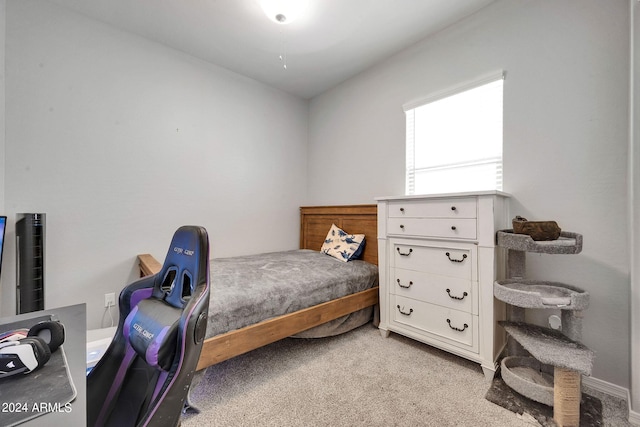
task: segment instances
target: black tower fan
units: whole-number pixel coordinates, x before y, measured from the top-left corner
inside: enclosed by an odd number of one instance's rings
[[[45,213],[24,213],[17,214],[16,229],[16,274],[17,294],[16,298],[17,308],[17,314],[32,312],[44,309],[44,284],[45,267],[44,263],[45,247]]]

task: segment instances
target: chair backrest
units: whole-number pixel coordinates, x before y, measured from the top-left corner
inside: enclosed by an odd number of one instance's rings
[[[183,226],[175,232],[164,263],[160,273],[136,281],[123,289],[119,299],[120,316],[117,331],[111,344],[103,357],[87,376],[87,426],[138,426],[155,425],[170,426],[179,424],[180,417],[201,351],[206,330],[210,291],[209,282],[209,244],[206,229],[194,226]]]

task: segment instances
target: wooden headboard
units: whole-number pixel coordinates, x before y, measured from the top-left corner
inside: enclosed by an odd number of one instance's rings
[[[349,234],[365,234],[365,247],[362,259],[378,266],[377,212],[377,207],[374,203],[364,205],[322,206],[308,206],[300,208],[301,217],[300,240],[300,249],[307,249],[320,250],[330,228],[334,224]]]

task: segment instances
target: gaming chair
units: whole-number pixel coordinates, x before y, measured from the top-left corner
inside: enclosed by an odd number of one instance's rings
[[[120,318],[117,330],[112,342],[104,355],[87,377],[87,426],[175,426],[179,424],[181,414],[201,351],[206,330],[210,292],[209,281],[209,244],[206,229],[194,226],[182,226],[175,232],[162,269],[158,274],[140,279],[124,288],[119,297]]]

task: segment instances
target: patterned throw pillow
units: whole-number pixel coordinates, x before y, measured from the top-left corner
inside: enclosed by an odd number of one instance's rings
[[[360,255],[364,247],[365,235],[361,234],[352,235],[348,234],[333,223],[320,251],[342,261],[346,262],[353,259],[357,259]]]

